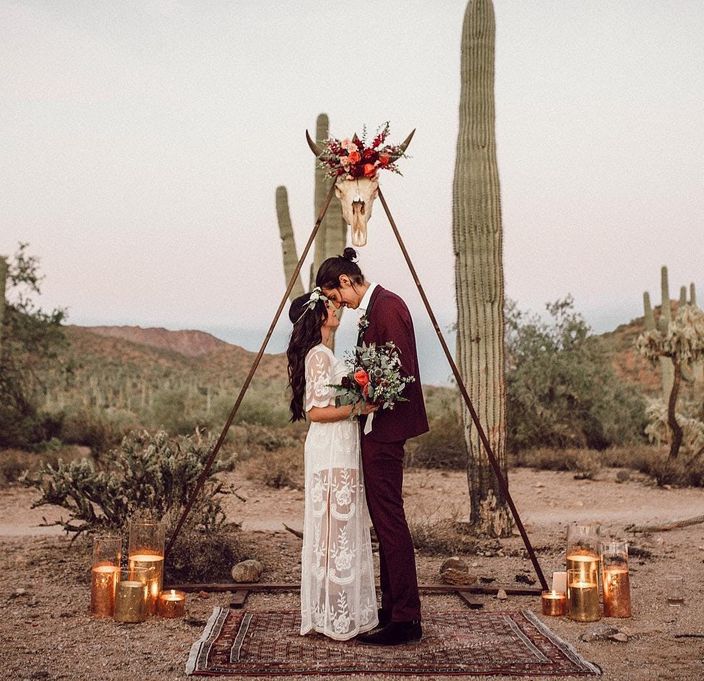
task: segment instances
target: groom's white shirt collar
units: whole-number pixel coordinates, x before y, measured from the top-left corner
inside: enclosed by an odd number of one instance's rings
[[[360,303],[358,307],[362,315],[366,314],[367,310],[369,306],[372,294],[374,290],[377,286],[377,283],[371,282]]]

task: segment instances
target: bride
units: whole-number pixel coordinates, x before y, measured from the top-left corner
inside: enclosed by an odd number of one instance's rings
[[[289,315],[293,328],[287,352],[289,382],[292,395],[290,406],[293,421],[307,418],[311,422],[305,443],[305,500],[301,587],[301,636],[313,630],[337,640],[345,640],[377,627],[378,619],[368,516],[362,478],[359,425],[356,416],[373,412],[377,407],[363,403],[335,407],[335,385],[347,373],[344,362],[337,359],[328,346],[339,323],[334,307],[317,287],[310,293],[296,298],[290,306]]]

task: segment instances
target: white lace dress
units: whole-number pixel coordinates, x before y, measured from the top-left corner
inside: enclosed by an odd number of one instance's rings
[[[301,596],[301,635],[315,630],[337,640],[345,640],[376,627],[378,620],[368,514],[363,485],[358,421],[345,420],[327,423],[311,422],[305,444],[305,502],[302,559]],[[345,362],[336,359],[330,348],[320,344],[310,350],[305,360],[306,376],[305,409],[334,405],[335,390],[328,386],[339,382],[346,372]]]

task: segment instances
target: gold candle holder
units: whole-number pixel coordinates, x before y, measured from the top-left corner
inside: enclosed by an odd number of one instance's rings
[[[567,530],[566,570],[580,570],[580,581],[593,582],[599,584],[599,526],[595,524],[570,524]]]
[[[628,546],[626,542],[612,541],[602,545],[601,555],[604,615],[608,617],[626,618],[631,617],[630,585],[628,563]]]
[[[135,623],[144,621],[148,617],[147,602],[147,591],[146,578],[141,569],[121,570],[121,578],[117,585],[115,601],[114,619],[120,622]]]
[[[147,609],[149,614],[156,614],[157,610],[158,597],[163,585],[165,532],[163,525],[159,521],[145,520],[135,520],[130,523],[129,536],[128,565],[131,570],[144,570],[141,578],[146,580],[147,590]]]
[[[596,580],[592,581],[584,580],[582,572],[578,569],[576,570],[567,570],[568,592],[567,597],[569,605],[569,617],[576,621],[587,622],[596,621],[601,618],[598,584]]]
[[[584,549],[575,549],[572,553],[568,553],[566,559],[567,575],[571,571],[575,572],[579,574],[579,580],[575,581],[593,582],[598,585],[599,561],[598,555],[594,552]]]
[[[91,614],[96,617],[112,617],[114,611],[116,587],[119,577],[122,539],[114,536],[100,536],[95,538],[93,548],[93,556],[91,570],[91,587],[90,610]]]
[[[184,592],[171,589],[172,590],[163,591],[159,594],[157,610],[159,616],[166,618],[177,618],[185,616],[185,608],[186,596]]]
[[[555,591],[542,591],[541,598],[542,614],[548,616],[562,616],[566,614],[567,608],[567,597],[566,593]]]

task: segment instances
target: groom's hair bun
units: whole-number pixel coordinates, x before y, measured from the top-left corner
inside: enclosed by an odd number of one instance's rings
[[[343,252],[342,257],[347,260],[354,262],[357,260],[357,255],[356,250],[350,247],[346,247]]]

